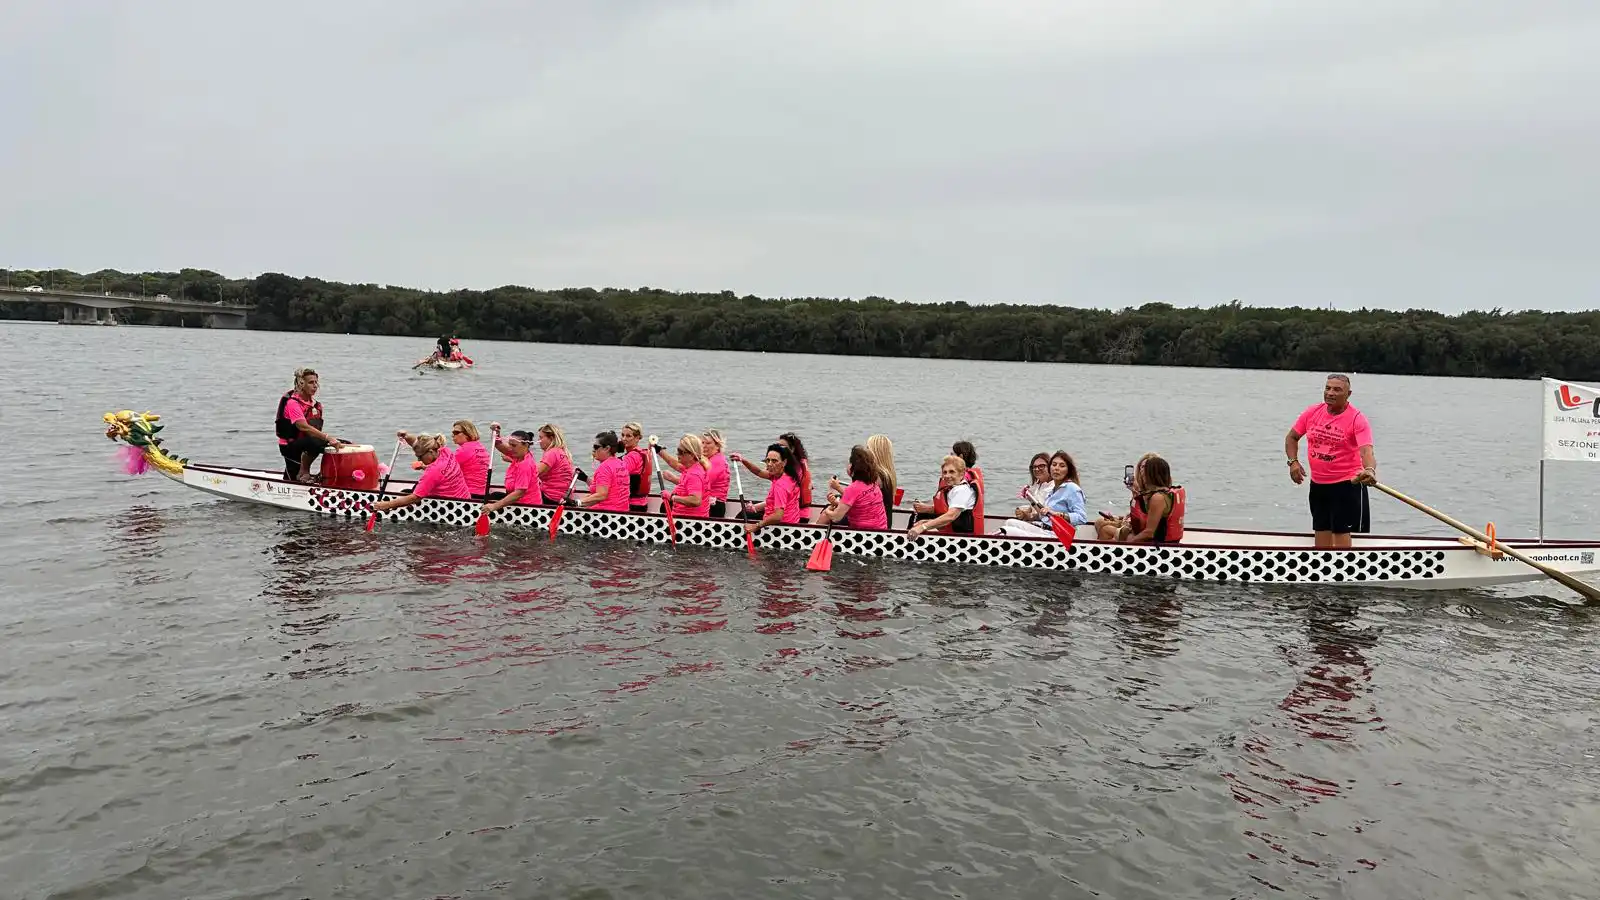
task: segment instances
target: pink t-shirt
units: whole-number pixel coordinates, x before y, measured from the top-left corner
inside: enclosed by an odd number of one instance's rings
[[[694,517],[708,517],[711,497],[707,488],[708,474],[706,467],[694,462],[681,473],[679,483],[671,493],[674,496],[685,497],[696,494],[700,494],[700,504],[692,508],[674,504],[673,514]]]
[[[888,527],[887,516],[883,501],[882,486],[872,483],[853,480],[845,487],[840,503],[849,505],[849,510],[846,516],[846,525],[856,528],[884,529]]]
[[[537,469],[538,463],[530,453],[519,461],[512,462],[506,471],[504,488],[508,494],[519,489],[526,491],[516,502],[517,505],[535,505],[541,502],[542,496]]]
[[[486,485],[486,478],[490,463],[490,456],[486,447],[478,441],[470,440],[457,446],[454,451],[461,472],[472,493],[482,493]]]
[[[552,447],[543,452],[540,463],[547,467],[543,477],[540,481],[543,494],[546,500],[558,503],[564,496],[573,477],[573,466],[570,456],[564,448]]]
[[[708,459],[709,474],[707,480],[707,489],[712,499],[726,501],[728,496],[730,477],[729,463],[725,455],[720,453]]]
[[[783,511],[781,521],[785,524],[797,524],[801,518],[800,489],[795,480],[785,473],[771,483],[764,507],[763,518],[769,515],[777,508],[781,507]]]
[[[434,462],[427,465],[412,492],[417,496],[453,499],[467,499],[471,495],[454,454],[440,452]]]
[[[292,395],[285,403],[284,409],[286,417],[291,424],[307,420],[307,406],[298,395]],[[281,447],[286,445],[290,442],[280,437],[277,442]]]
[[[605,485],[609,489],[605,501],[585,508],[602,511],[627,511],[629,507],[629,482],[627,466],[621,458],[614,456],[597,465],[591,479],[591,491]]]
[[[1359,448],[1373,444],[1371,428],[1364,414],[1349,404],[1339,415],[1330,414],[1325,403],[1319,403],[1307,408],[1295,421],[1293,430],[1307,438],[1310,477],[1314,483],[1327,484],[1351,480],[1363,470]]]

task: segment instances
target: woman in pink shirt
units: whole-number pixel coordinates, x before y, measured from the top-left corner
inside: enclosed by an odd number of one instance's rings
[[[706,490],[710,497],[709,516],[722,519],[726,514],[726,504],[731,476],[728,460],[723,451],[724,445],[721,433],[716,429],[706,429],[699,438],[705,461],[707,472]],[[682,471],[683,465],[658,444],[656,449],[668,469],[664,474],[665,479],[675,484],[679,483],[679,477],[676,473]]]
[[[667,496],[667,501],[671,503],[675,514],[705,519],[709,512],[711,499],[708,487],[709,470],[700,438],[694,435],[685,435],[677,445],[676,459],[671,462],[680,468],[674,479],[678,484]]]
[[[496,500],[485,504],[484,513],[495,513],[511,504],[537,505],[542,499],[536,461],[530,451],[535,435],[526,431],[516,431],[500,443],[512,461],[505,474],[505,494]]]
[[[627,467],[619,456],[623,446],[614,431],[605,431],[596,435],[591,454],[598,464],[590,483],[590,492],[578,501],[578,507],[599,511],[618,512],[629,511],[629,475]]]
[[[852,528],[884,529],[888,527],[887,512],[884,506],[884,494],[873,454],[860,444],[852,448],[848,470],[851,480],[841,493],[829,492],[829,506],[818,514],[815,524],[843,523]]]
[[[411,493],[374,504],[373,509],[379,513],[416,503],[425,498],[458,499],[469,499],[470,491],[453,454],[446,450],[444,435],[419,435],[409,441],[418,461],[424,464],[424,471]]]
[[[795,460],[795,478],[800,494],[799,502],[803,519],[812,503],[812,482],[808,454],[798,436],[791,431],[778,436],[777,441]],[[769,480],[775,478],[765,466],[759,467],[752,461],[734,453],[730,458],[736,463],[741,463],[755,475]]]
[[[745,529],[752,534],[769,525],[776,524],[799,524],[801,511],[798,461],[786,445],[775,443],[767,447],[764,476],[771,480],[768,496],[761,509],[762,517],[759,521],[746,523]],[[754,513],[750,510],[745,510],[745,517],[750,518]]]
[[[463,476],[472,492],[479,495],[487,486],[486,479],[490,464],[490,455],[488,449],[481,444],[479,431],[470,420],[458,420],[452,425],[451,438],[455,445],[454,453]]]
[[[537,437],[542,454],[537,468],[544,500],[550,503],[559,503],[573,482],[574,467],[562,429],[558,426],[547,423],[538,428]]]

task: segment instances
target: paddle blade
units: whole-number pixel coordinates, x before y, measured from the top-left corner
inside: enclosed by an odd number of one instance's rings
[[[903,497],[905,492],[903,488],[898,488],[897,486],[894,496],[894,505],[898,506],[902,503]]]
[[[662,507],[663,513],[668,526],[670,543],[674,546],[677,544],[674,513],[674,509],[671,499],[670,493],[664,490],[661,495]]]
[[[1075,527],[1060,515],[1051,515],[1051,526],[1055,535],[1066,549],[1071,549],[1075,536]]]
[[[552,516],[549,531],[549,540],[554,541],[556,536],[560,519],[564,511],[565,505],[564,501],[557,506]]]
[[[478,537],[486,537],[490,531],[490,525],[487,513],[480,512],[475,524],[475,532]]]
[[[748,554],[751,559],[755,559],[757,554],[753,542],[753,536],[748,530],[745,534]]]
[[[807,563],[806,568],[812,571],[831,571],[831,562],[833,554],[833,547],[830,538],[825,537],[814,548]]]
[[[370,533],[374,531],[377,523],[377,512],[375,510],[369,514],[369,517],[366,523],[365,530]]]

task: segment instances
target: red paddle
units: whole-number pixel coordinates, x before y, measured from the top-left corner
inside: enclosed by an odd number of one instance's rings
[[[663,511],[668,525],[670,541],[674,547],[677,544],[674,512],[670,492],[664,491],[661,495],[663,507]]]
[[[1070,550],[1075,537],[1075,527],[1060,514],[1050,514],[1050,521],[1052,530],[1065,549]]]
[[[815,547],[806,565],[807,569],[813,571],[831,571],[831,562],[833,554],[833,547],[831,543],[831,533],[834,523],[830,521],[823,539]]]
[[[373,502],[381,501],[393,472],[393,467],[398,455],[399,450],[403,441],[397,440],[391,459],[388,470],[385,475],[378,493],[378,500]],[[366,526],[366,532],[374,532],[377,522],[378,514],[374,507],[370,513]]]
[[[574,473],[567,490],[552,516],[549,531],[549,540],[554,541],[556,536],[559,522],[567,502],[578,479],[582,474],[581,470],[574,468]]]
[[[741,464],[736,463],[733,469],[739,494],[739,508],[742,515],[748,515],[740,471]],[[756,552],[753,543],[753,536],[747,529],[745,532],[748,554],[752,559],[756,559]]]
[[[809,571],[831,571],[831,562],[833,554],[833,547],[831,543],[831,532],[836,522],[830,520],[824,538],[815,546],[806,566]],[[834,479],[837,480],[837,475],[833,475]]]
[[[490,529],[490,525],[487,512],[481,509],[475,525],[475,533],[481,537],[488,536]],[[488,496],[492,482],[492,475],[494,454],[491,452],[485,478],[484,499],[488,503]],[[492,428],[491,446],[497,445],[499,437],[499,428]]]

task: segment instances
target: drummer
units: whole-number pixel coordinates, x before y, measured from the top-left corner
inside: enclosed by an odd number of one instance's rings
[[[384,512],[416,503],[427,497],[447,499],[470,499],[470,491],[453,454],[446,449],[444,435],[424,433],[409,440],[417,460],[424,465],[424,471],[411,492],[396,498],[375,503],[372,508],[377,512]]]
[[[313,483],[310,469],[313,457],[328,447],[340,448],[346,446],[346,442],[323,431],[324,417],[322,404],[314,399],[320,385],[318,372],[308,367],[295,370],[293,389],[280,397],[275,423],[280,455],[285,459],[284,480]]]

